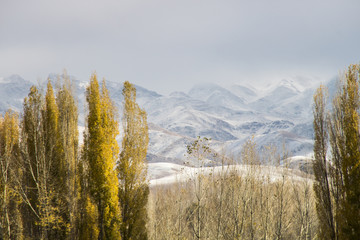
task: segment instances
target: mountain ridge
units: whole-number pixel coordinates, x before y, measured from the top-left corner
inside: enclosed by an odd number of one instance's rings
[[[149,162],[156,162],[164,160],[177,163],[182,162],[186,153],[186,146],[198,136],[213,138],[213,150],[239,154],[243,145],[247,139],[253,137],[260,149],[268,145],[274,145],[281,149],[284,142],[289,150],[293,155],[305,155],[312,152],[312,96],[315,90],[314,84],[309,84],[308,89],[293,79],[287,80],[285,79],[262,91],[251,87],[238,84],[234,87],[228,88],[214,84],[205,84],[195,85],[188,93],[180,92],[175,92],[168,95],[162,95],[137,85],[137,102],[148,113],[149,131]],[[5,77],[0,82],[0,93],[4,93],[0,96],[0,112],[4,113],[7,108],[12,108],[16,111],[21,111],[23,98],[27,96],[31,82],[27,81],[16,75]],[[85,96],[86,82],[72,77],[79,104],[79,126],[83,127],[85,106]],[[111,97],[119,109],[120,117],[122,106],[122,83],[105,81]],[[58,75],[50,74],[49,78],[55,81]],[[333,80],[327,84],[333,87]]]

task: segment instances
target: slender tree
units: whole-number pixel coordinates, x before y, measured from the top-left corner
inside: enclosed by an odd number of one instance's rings
[[[59,111],[52,85],[49,78],[47,85],[43,114],[43,125],[44,129],[43,132],[44,136],[43,140],[46,166],[47,170],[46,180],[48,184],[46,196],[47,205],[49,205],[43,214],[47,216],[46,217],[43,223],[48,229],[48,238],[59,238],[64,239],[66,235],[66,230],[67,220],[64,215],[65,209],[63,198],[64,194],[64,187],[63,183],[65,179],[63,164],[64,159],[61,156],[61,151],[59,143],[59,130],[58,126],[59,118]]]
[[[57,141],[58,157],[58,179],[61,184],[61,188],[57,188],[61,194],[62,208],[62,216],[64,220],[63,236],[67,238],[74,239],[75,235],[75,220],[77,205],[76,196],[77,190],[78,192],[76,173],[76,167],[78,156],[78,115],[77,106],[72,89],[72,84],[65,72],[63,83],[58,90],[56,99],[58,110],[57,135],[58,143]]]
[[[316,207],[319,219],[320,226],[319,230],[321,239],[335,239],[335,228],[333,216],[333,210],[332,201],[330,193],[330,189],[328,165],[327,154],[328,135],[326,113],[326,91],[324,86],[320,86],[317,90],[314,96],[314,104],[313,108],[314,120],[313,124],[315,137],[314,146],[314,161],[313,166],[315,178],[314,189],[316,196]]]
[[[118,146],[116,141],[116,137],[118,133],[118,123],[116,120],[116,114],[114,105],[110,99],[108,91],[103,80],[101,92],[96,74],[92,74],[90,84],[87,89],[87,94],[86,99],[88,103],[89,111],[87,118],[87,128],[84,137],[85,145],[84,143],[85,161],[87,162],[89,174],[88,184],[91,199],[86,201],[90,203],[88,207],[94,213],[96,208],[98,218],[97,222],[99,233],[98,239],[120,239],[120,232],[121,216],[118,195],[118,181],[115,168],[116,159],[118,152]],[[91,232],[96,234],[96,231]]]
[[[19,166],[20,153],[19,148],[19,130],[18,115],[10,110],[5,113],[5,116],[0,118],[0,238],[7,239],[22,239],[22,221],[19,207],[20,199],[18,195],[18,189],[15,177],[21,174]]]
[[[191,181],[193,184],[193,188],[195,199],[193,203],[188,207],[187,211],[189,222],[189,227],[192,231],[195,239],[204,239],[208,238],[208,232],[206,228],[206,212],[205,197],[208,190],[209,185],[204,173],[204,169],[210,157],[212,157],[212,150],[210,147],[210,142],[212,140],[206,137],[201,138],[199,135],[196,140],[188,145],[187,146],[187,156],[189,160],[195,163],[199,170],[199,172],[197,172],[191,176]]]
[[[22,195],[28,207],[24,209],[24,216],[28,216],[24,220],[26,236],[42,239],[47,238],[46,217],[46,206],[48,206],[49,200],[47,196],[48,190],[48,184],[49,166],[45,156],[44,135],[43,114],[43,98],[41,94],[35,86],[32,86],[28,95],[24,101],[24,109],[22,121],[22,134],[21,138],[22,154],[24,170],[24,190]]]
[[[77,223],[78,235],[80,240],[97,239],[99,234],[98,219],[98,212],[97,207],[93,199],[91,198],[89,184],[90,180],[89,171],[89,164],[87,160],[87,154],[88,144],[87,137],[85,137],[86,132],[84,132],[84,143],[81,158],[77,165],[77,178],[79,179],[78,190],[78,194]]]
[[[332,111],[329,115],[329,126],[328,124],[329,132],[329,137],[331,149],[331,165],[329,165],[329,169],[331,188],[331,196],[333,200],[333,213],[334,217],[335,237],[337,239],[339,239],[339,230],[340,224],[338,224],[338,219],[341,202],[342,202],[344,197],[343,190],[343,178],[341,168],[342,161],[341,154],[345,139],[343,134],[342,127],[343,118],[341,90],[337,94],[333,100],[332,107]]]
[[[120,181],[119,190],[119,195],[122,212],[122,216],[123,222],[121,228],[121,235],[123,239],[147,239],[146,223],[148,218],[147,213],[147,205],[149,190],[147,179],[147,166],[146,157],[148,142],[148,129],[146,112],[140,108],[136,102],[136,89],[132,84],[126,81],[123,88],[124,104],[123,121],[124,135],[122,143],[122,150],[120,154],[119,164],[117,169]]]
[[[21,144],[24,174],[24,181],[21,190],[21,196],[27,206],[24,210],[26,235],[35,237],[41,239],[45,239],[57,237],[63,238],[59,235],[65,224],[62,214],[62,209],[61,194],[57,191],[61,185],[59,169],[60,167],[59,161],[58,136],[57,124],[58,126],[58,108],[56,104],[54,92],[50,81],[48,81],[45,99],[35,86],[31,87],[29,95],[24,101],[24,113],[22,121],[22,129]]]
[[[360,118],[359,114],[360,106],[359,83],[359,65],[350,65],[347,71],[342,77],[339,90],[333,101],[333,107],[328,126],[325,117],[325,100],[324,91],[321,87],[314,96],[314,122],[315,140],[314,151],[315,155],[314,170],[316,181],[314,186],[317,202],[317,211],[320,222],[320,236],[325,239],[357,239],[360,234],[360,136],[359,130]],[[329,135],[332,157],[329,165],[326,157],[328,136]]]
[[[346,83],[343,87],[341,105],[343,120],[341,126],[344,138],[343,145],[340,149],[341,163],[341,169],[343,180],[343,192],[344,196],[341,201],[338,216],[338,220],[340,227],[340,238],[357,239],[360,234],[360,154],[360,144],[359,125],[360,121],[359,112],[360,103],[359,88],[359,65],[350,65],[346,74],[345,73]]]
[[[244,145],[241,154],[242,159],[243,163],[247,165],[248,176],[245,177],[245,181],[247,185],[248,195],[248,199],[246,204],[248,209],[248,215],[249,221],[245,228],[248,232],[248,236],[245,236],[249,239],[255,239],[255,228],[254,230],[255,222],[255,217],[256,199],[255,195],[257,194],[258,188],[256,185],[257,169],[256,165],[260,165],[260,157],[257,152],[256,148],[256,144],[253,139],[249,139]]]

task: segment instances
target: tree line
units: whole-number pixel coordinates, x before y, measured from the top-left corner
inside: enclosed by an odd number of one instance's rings
[[[330,105],[326,87],[320,86],[314,94],[313,114],[314,140],[314,156],[310,170],[302,173],[289,169],[286,160],[289,156],[285,150],[280,154],[276,148],[269,146],[260,150],[252,139],[246,142],[238,159],[216,153],[211,149],[209,139],[200,137],[186,147],[188,161],[197,163],[197,171],[191,173],[186,180],[182,179],[170,184],[148,186],[146,154],[149,140],[146,112],[136,104],[136,88],[130,83],[125,81],[122,94],[124,98],[121,122],[124,130],[121,146],[117,143],[119,121],[116,107],[110,98],[104,79],[100,85],[96,74],[92,75],[86,91],[87,110],[83,143],[79,143],[77,103],[69,76],[57,82],[54,89],[49,80],[44,96],[37,87],[32,86],[28,95],[24,100],[22,116],[10,110],[0,118],[0,239],[313,239],[357,239],[360,234],[360,95],[359,91],[360,77],[360,65],[350,65],[340,79],[337,92]],[[211,160],[217,160],[216,165],[221,167],[220,171],[204,171]],[[244,166],[245,171],[239,171],[235,164]]]
[[[330,100],[326,88],[322,85],[316,90],[313,100],[314,155],[312,163],[313,175],[308,175],[300,180],[289,175],[290,170],[285,167],[280,179],[272,180],[273,173],[264,173],[259,163],[266,162],[276,166],[287,158],[286,154],[281,157],[273,147],[264,147],[269,151],[261,152],[251,140],[244,145],[239,162],[247,167],[246,173],[240,172],[231,164],[240,164],[230,157],[230,164],[222,162],[222,170],[218,173],[206,173],[199,170],[186,181],[178,181],[172,185],[154,186],[150,196],[150,238],[155,239],[325,239],[359,239],[360,233],[360,94],[360,64],[353,64],[340,76],[335,96]],[[207,139],[198,139],[188,146],[188,155],[199,161],[198,168],[204,166],[201,162],[212,157],[205,157],[209,152]]]
[[[315,207],[315,200],[312,185],[313,180],[310,174],[305,173],[280,166],[281,161],[288,158],[286,151],[280,152],[273,146],[269,146],[261,151],[257,148],[256,143],[251,139],[246,142],[241,153],[240,159],[223,155],[217,155],[221,162],[221,166],[209,167],[205,159],[211,159],[214,153],[209,147],[209,141],[205,138],[200,138],[189,144],[187,157],[199,162],[197,171],[189,172],[186,179],[180,179],[173,184],[152,186],[149,202],[149,233],[150,239],[305,239],[317,239],[318,223]],[[260,162],[269,164],[261,166]]]
[[[360,233],[360,134],[359,130],[360,116],[360,107],[359,78],[360,72],[358,63],[349,66],[347,70],[341,76],[336,95],[332,100],[331,106],[327,106],[328,98],[327,90],[324,86],[320,86],[317,90],[314,96],[314,132],[315,136],[314,149],[314,171],[315,179],[314,190],[316,194],[316,208],[319,219],[321,239],[359,239]]]
[[[117,109],[111,99],[104,79],[100,85],[94,72],[86,90],[87,112],[85,130],[83,134],[83,144],[79,145],[78,120],[78,110],[71,80],[66,74],[63,80],[58,80],[55,87],[48,80],[45,95],[35,86],[31,87],[28,95],[24,100],[22,115],[9,110],[0,119],[0,239],[147,239],[146,223],[148,218],[146,206],[149,192],[149,187],[146,177],[147,173],[146,156],[148,141],[147,113],[136,104],[136,89],[131,83],[125,82],[123,87],[124,105],[122,120],[124,131],[121,148],[119,148],[116,138],[119,133],[119,126]]]

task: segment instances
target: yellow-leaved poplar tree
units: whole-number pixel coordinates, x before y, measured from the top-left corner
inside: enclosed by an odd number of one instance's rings
[[[123,121],[124,134],[118,167],[118,173],[120,181],[119,194],[122,213],[122,218],[121,235],[123,239],[148,239],[146,227],[147,219],[147,205],[149,190],[147,178],[147,163],[146,158],[148,143],[149,142],[148,133],[147,116],[145,111],[140,108],[136,102],[136,87],[127,81],[124,83],[123,94],[124,98]]]
[[[63,200],[63,183],[65,179],[63,168],[63,159],[61,158],[59,144],[59,127],[58,129],[59,111],[52,85],[49,79],[47,86],[45,98],[34,85],[32,86],[28,95],[24,101],[24,111],[21,126],[21,167],[24,174],[19,190],[20,195],[26,207],[22,210],[24,225],[24,233],[25,237],[31,237],[41,239],[65,238],[67,230],[67,221],[64,215],[66,206]]]
[[[326,120],[325,111],[326,107],[325,102],[324,90],[320,87],[314,97],[314,125],[315,141],[314,148],[315,158],[313,167],[315,178],[314,188],[317,202],[317,211],[320,222],[319,237],[323,239],[357,239],[360,234],[360,141],[359,127],[360,121],[360,96],[359,92],[360,70],[358,63],[349,66],[345,74],[341,77],[339,87],[337,94],[333,100],[332,111]],[[327,150],[328,137],[331,149],[331,158],[326,157]]]
[[[58,117],[57,128],[58,132],[57,136],[58,140],[58,150],[59,166],[58,170],[59,176],[59,182],[62,188],[58,188],[61,196],[61,200],[63,205],[61,211],[64,222],[61,234],[66,238],[75,239],[76,230],[75,225],[76,219],[75,219],[77,207],[76,194],[77,190],[76,167],[76,163],[78,156],[78,113],[77,106],[72,88],[72,82],[65,72],[63,81],[57,92],[56,100],[58,108]]]
[[[341,122],[341,130],[343,138],[342,145],[340,148],[341,163],[341,167],[343,182],[342,190],[343,196],[339,209],[337,216],[341,238],[348,239],[355,239],[359,237],[360,233],[360,152],[360,137],[359,130],[360,118],[359,113],[360,105],[359,84],[360,76],[359,65],[350,65],[345,75],[346,82],[343,87],[341,98],[341,106],[343,118]]]
[[[48,195],[50,182],[49,178],[50,172],[50,166],[45,156],[44,135],[44,122],[43,120],[44,104],[43,96],[35,86],[31,86],[28,96],[24,99],[23,114],[21,125],[21,144],[22,158],[24,169],[24,179],[23,183],[25,187],[22,195],[28,207],[24,209],[23,214],[27,218],[24,218],[24,235],[27,237],[31,237],[41,239],[45,239],[47,236],[47,215],[48,211],[46,210],[49,205],[50,200]]]
[[[97,222],[95,223],[90,219],[83,219],[83,222],[91,225],[91,229],[84,229],[83,236],[92,234],[93,239],[120,239],[120,233],[121,215],[118,196],[118,180],[115,167],[117,155],[119,151],[116,139],[118,132],[118,123],[116,119],[116,113],[114,105],[110,98],[104,81],[103,80],[101,91],[95,72],[91,77],[87,92],[86,98],[88,105],[87,125],[84,135],[84,147],[83,154],[88,173],[87,187],[89,188],[89,195],[90,199],[83,201],[88,204],[85,209],[89,211],[85,215],[93,217],[97,215]],[[93,236],[98,232],[99,237]]]
[[[18,178],[21,173],[19,166],[19,159],[20,155],[19,146],[19,131],[18,114],[10,110],[9,109],[5,114],[5,116],[0,118],[0,233],[1,231],[0,238],[9,239],[22,239],[22,221],[20,211],[20,198],[18,194],[18,187],[17,182]]]
[[[58,129],[58,123],[59,113],[54,91],[49,78],[47,85],[47,88],[45,96],[45,101],[42,114],[43,116],[42,122],[43,130],[43,137],[44,153],[45,157],[44,162],[44,170],[42,170],[42,178],[45,184],[39,197],[41,203],[39,211],[40,217],[40,225],[46,229],[46,234],[44,237],[49,238],[60,237],[60,236],[64,237],[65,220],[62,215],[64,208],[64,202],[61,201],[63,195],[61,189],[63,189],[62,183],[64,180],[64,175],[61,162],[64,160],[60,156],[59,142],[58,139],[59,134]]]

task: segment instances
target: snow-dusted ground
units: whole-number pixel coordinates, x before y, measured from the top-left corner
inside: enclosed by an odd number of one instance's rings
[[[228,173],[231,171],[236,171],[240,175],[244,176],[250,173],[260,178],[267,179],[272,182],[280,180],[285,176],[286,176],[295,181],[300,181],[311,180],[311,176],[304,173],[296,169],[292,169],[284,167],[266,166],[234,165],[230,165],[211,167],[207,167],[197,168],[171,163],[160,162],[158,163],[148,163],[148,169],[150,184],[152,186],[166,184],[170,184],[174,183],[178,181],[183,182],[193,179],[199,174],[207,175],[224,173]],[[298,156],[297,160],[301,160]]]

